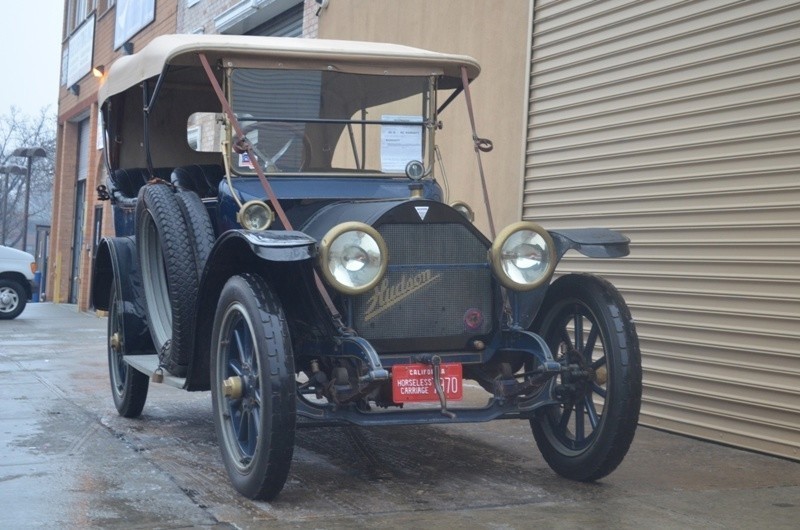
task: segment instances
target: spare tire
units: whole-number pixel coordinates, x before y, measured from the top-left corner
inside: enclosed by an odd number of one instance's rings
[[[198,297],[199,283],[192,237],[178,200],[170,187],[161,183],[144,185],[141,189],[138,197],[136,216],[136,243],[142,278],[142,287],[145,295],[148,326],[162,366],[173,375],[184,376],[192,353],[195,311]]]
[[[200,281],[207,261],[215,242],[215,233],[207,210],[198,194],[192,191],[177,191],[174,196],[177,200],[186,223],[187,229],[195,259],[195,264],[199,282]]]

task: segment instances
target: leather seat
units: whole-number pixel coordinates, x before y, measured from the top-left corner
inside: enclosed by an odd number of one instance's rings
[[[139,191],[150,179],[154,177],[166,180],[170,177],[171,168],[153,168],[152,176],[147,168],[129,168],[115,170],[110,176],[112,186],[111,193],[121,199],[135,199],[138,195]]]
[[[217,198],[219,185],[224,176],[224,170],[220,165],[212,164],[208,165],[196,165],[182,166],[175,168],[172,172],[170,177],[171,181],[178,189],[186,191],[192,191],[198,194],[202,198]]]

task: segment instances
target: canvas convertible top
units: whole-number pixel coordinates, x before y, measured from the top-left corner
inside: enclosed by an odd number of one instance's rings
[[[353,41],[228,35],[175,34],[159,36],[134,55],[121,57],[113,63],[98,96],[100,106],[108,98],[161,73],[167,65],[201,67],[197,53],[205,53],[211,63],[222,60],[233,66],[258,66],[262,68],[325,69],[381,75],[440,75],[460,80],[462,66],[466,67],[469,80],[476,78],[481,70],[478,63],[470,56],[446,54],[394,44]]]

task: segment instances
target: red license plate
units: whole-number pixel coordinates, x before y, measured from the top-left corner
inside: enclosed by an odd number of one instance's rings
[[[392,367],[393,402],[397,403],[408,402],[438,402],[439,398],[434,385],[433,374],[433,366],[424,364],[409,364],[405,365],[396,365]],[[453,400],[461,400],[463,396],[462,379],[462,365],[458,363],[440,364],[440,381],[448,401]]]

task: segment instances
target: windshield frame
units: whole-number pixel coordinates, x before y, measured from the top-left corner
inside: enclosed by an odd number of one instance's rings
[[[368,177],[391,178],[405,177],[405,170],[384,172],[379,168],[364,168],[364,161],[366,138],[365,127],[370,126],[413,126],[421,128],[421,161],[425,168],[425,177],[432,176],[435,158],[435,130],[439,128],[437,106],[437,91],[440,74],[410,75],[404,73],[400,75],[385,75],[380,77],[394,77],[427,79],[424,88],[419,94],[424,114],[421,119],[412,121],[398,120],[366,119],[365,108],[361,109],[362,119],[324,118],[297,118],[273,116],[257,116],[234,114],[241,125],[245,122],[263,124],[275,123],[298,124],[344,125],[343,134],[348,133],[355,164],[355,168],[338,168],[334,167],[302,169],[295,171],[283,171],[261,165],[267,176],[289,177],[294,176]],[[257,175],[255,170],[242,170],[234,161],[233,157],[239,155],[241,150],[236,147],[236,135],[229,117],[223,112],[224,136],[222,154],[231,176],[250,177]],[[234,75],[235,70],[263,70],[280,72],[299,69],[252,67],[239,65],[224,66],[223,82],[226,98],[233,103]],[[361,127],[361,142],[357,144],[353,127]],[[341,72],[342,75],[378,75],[373,73],[365,73]],[[309,72],[315,71],[324,73],[325,70],[309,68]],[[403,100],[399,98],[385,103]]]

